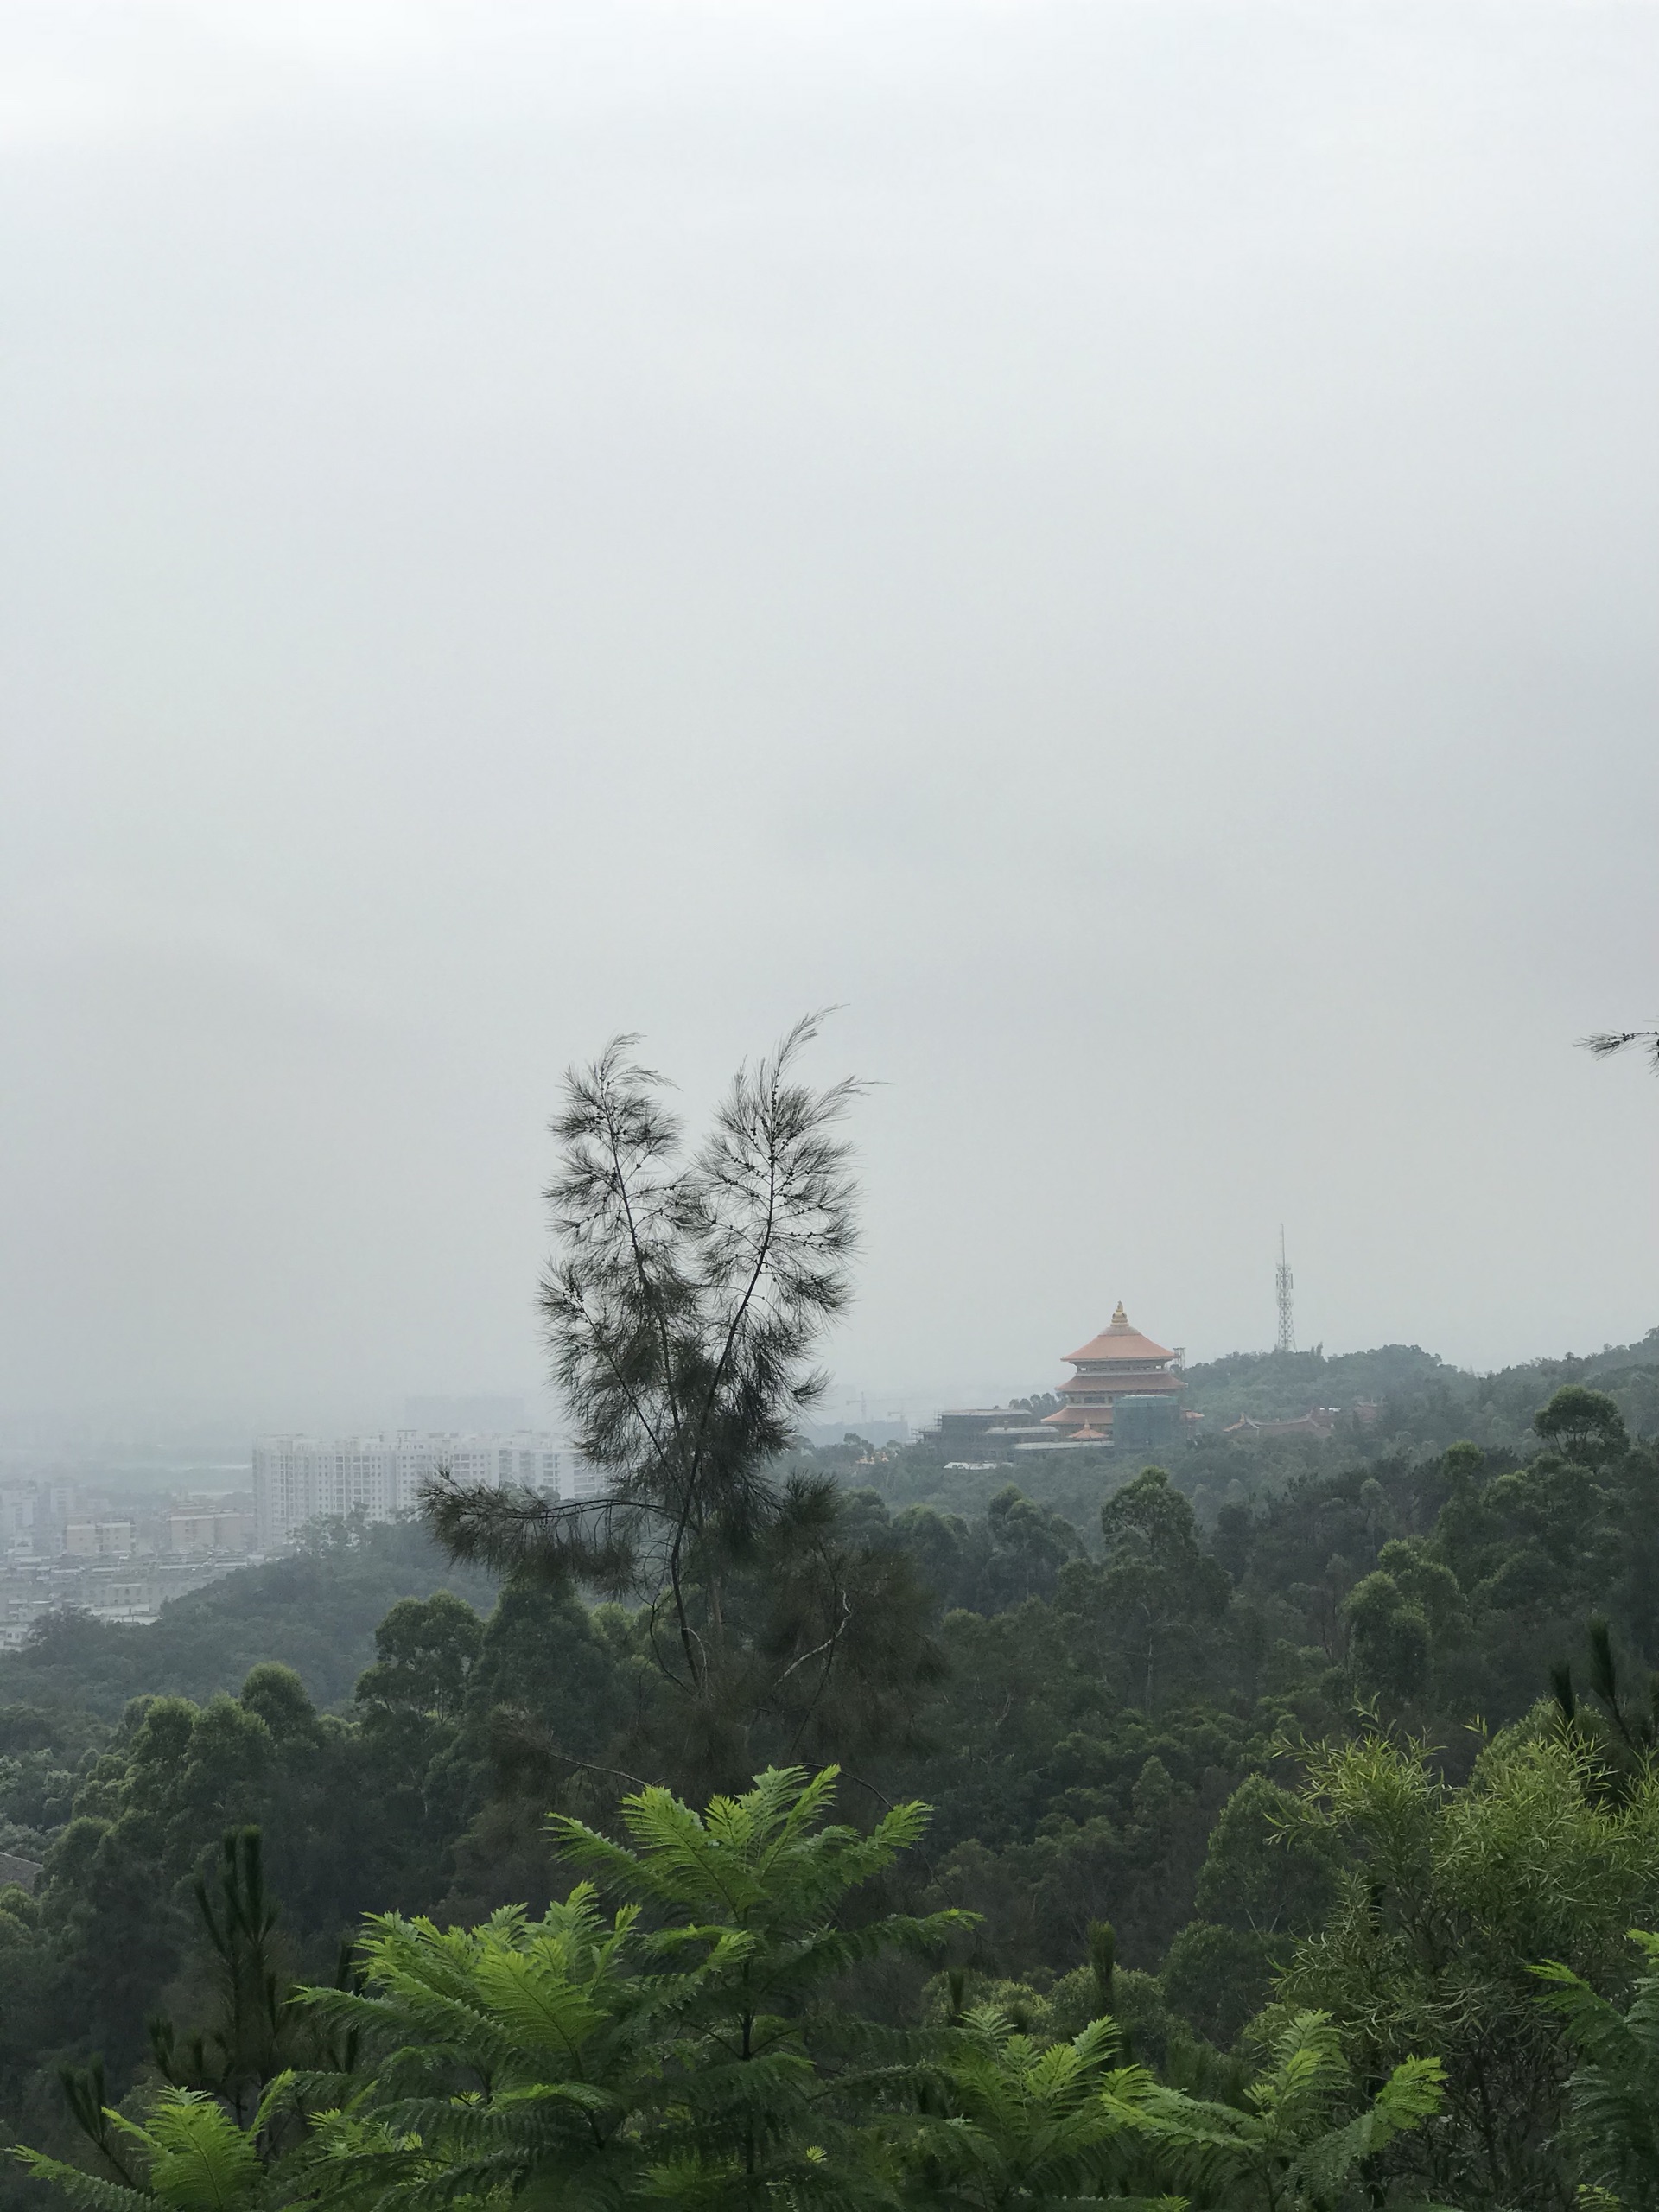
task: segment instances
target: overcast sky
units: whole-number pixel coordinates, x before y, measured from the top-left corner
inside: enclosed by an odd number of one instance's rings
[[[1659,771],[1659,8],[1643,6],[787,0],[149,6],[0,5],[0,1392],[14,1419],[194,1407],[265,1426],[395,1417],[404,1394],[533,1386],[548,1118],[563,1066],[632,1028],[699,1115],[727,1072],[810,1006],[843,1004],[813,1065],[878,1080],[856,1116],[868,1218],[859,1305],[830,1350],[839,1388],[875,1413],[1048,1387],[1114,1306],[1195,1358],[1270,1343],[1278,1224],[1287,1225],[1303,1343],[1417,1342],[1478,1367],[1639,1335],[1658,1320],[1659,1083],[1571,1049],[1587,1029],[1659,1019],[1655,831]]]

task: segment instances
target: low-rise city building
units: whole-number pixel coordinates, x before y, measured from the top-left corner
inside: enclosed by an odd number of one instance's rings
[[[205,1507],[168,1513],[168,1535],[170,1551],[177,1556],[219,1555],[245,1555],[253,1541],[256,1519],[251,1512],[233,1510],[225,1511]]]
[[[71,1522],[65,1527],[63,1549],[69,1556],[79,1558],[130,1558],[134,1549],[134,1527],[130,1520],[99,1522]]]
[[[61,1613],[86,1613],[102,1622],[139,1628],[154,1622],[168,1601],[219,1580],[245,1561],[235,1554],[175,1559],[159,1555],[121,1560],[61,1555],[54,1561],[10,1562],[0,1573],[0,1651],[22,1649],[38,1623]]]

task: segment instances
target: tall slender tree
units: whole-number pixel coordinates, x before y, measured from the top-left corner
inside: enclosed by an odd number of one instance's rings
[[[431,1526],[453,1554],[558,1580],[575,1575],[643,1596],[650,1607],[652,1649],[665,1676],[696,1707],[717,1708],[753,1668],[727,1615],[728,1582],[802,1501],[780,1478],[780,1458],[827,1380],[811,1357],[823,1330],[849,1303],[856,1190],[839,1122],[861,1087],[851,1077],[818,1089],[799,1079],[797,1062],[820,1027],[813,1016],[799,1021],[771,1055],[739,1069],[702,1144],[688,1150],[682,1122],[664,1102],[665,1079],[635,1058],[636,1037],[618,1037],[592,1065],[567,1074],[563,1107],[553,1122],[561,1163],[549,1191],[556,1249],[540,1292],[554,1377],[576,1427],[578,1449],[606,1478],[596,1499],[557,1501],[438,1478],[425,1498]],[[796,1651],[787,1663],[815,1680],[827,1677],[849,1622],[843,1609],[808,1668]]]

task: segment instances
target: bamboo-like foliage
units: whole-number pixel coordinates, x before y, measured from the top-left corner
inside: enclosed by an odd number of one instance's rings
[[[634,1058],[635,1037],[617,1038],[592,1066],[567,1075],[564,1106],[553,1123],[562,1163],[549,1191],[557,1249],[540,1292],[555,1378],[578,1430],[579,1448],[607,1477],[601,1499],[559,1503],[439,1478],[429,1489],[426,1507],[436,1534],[453,1553],[512,1570],[569,1574],[645,1591],[664,1616],[659,1661],[694,1699],[716,1700],[727,1673],[720,1578],[781,1510],[774,1464],[825,1383],[811,1357],[822,1329],[846,1306],[855,1235],[854,1185],[838,1123],[861,1086],[849,1079],[818,1090],[797,1078],[797,1061],[818,1029],[812,1017],[798,1022],[772,1054],[739,1070],[702,1144],[689,1154],[663,1077]]]
[[[1502,2205],[1552,2202],[1572,2186],[1554,2119],[1561,2071],[1560,2040],[1536,2004],[1529,1963],[1556,1957],[1599,1982],[1619,1967],[1623,1931],[1659,1892],[1659,1777],[1647,1766],[1612,1793],[1601,1751],[1575,1730],[1542,1732],[1534,1726],[1507,1732],[1484,1750],[1466,1787],[1448,1783],[1427,1745],[1375,1737],[1325,1750],[1313,1760],[1304,1817],[1335,1832],[1353,1866],[1320,1932],[1300,1942],[1278,1986],[1285,2002],[1327,2011],[1342,2023],[1346,2051],[1365,2075],[1380,2079],[1414,2053],[1435,2053],[1446,2068],[1442,2121],[1395,2147],[1389,2165],[1416,2171],[1424,2194]]]

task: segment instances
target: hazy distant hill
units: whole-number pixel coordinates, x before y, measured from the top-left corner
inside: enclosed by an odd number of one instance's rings
[[[200,1701],[219,1691],[236,1692],[254,1664],[271,1659],[295,1668],[319,1707],[336,1706],[349,1698],[357,1676],[373,1659],[373,1629],[398,1599],[448,1588],[486,1611],[495,1599],[493,1577],[447,1562],[419,1525],[372,1527],[350,1543],[243,1569],[168,1604],[154,1626],[140,1629],[101,1623],[83,1613],[57,1616],[35,1643],[0,1659],[0,1705],[73,1705],[113,1719],[129,1698],[144,1693],[184,1695]]]
[[[1597,1355],[1542,1358],[1482,1376],[1459,1369],[1417,1345],[1394,1344],[1327,1357],[1319,1348],[1299,1353],[1236,1353],[1188,1368],[1186,1406],[1205,1414],[1211,1432],[1245,1415],[1259,1420],[1294,1419],[1319,1406],[1345,1410],[1360,1402],[1378,1406],[1377,1434],[1409,1436],[1426,1443],[1450,1442],[1461,1434],[1484,1444],[1523,1446],[1534,1412],[1564,1382],[1580,1380],[1614,1396],[1633,1434],[1659,1432],[1659,1328],[1635,1344],[1605,1347]]]

